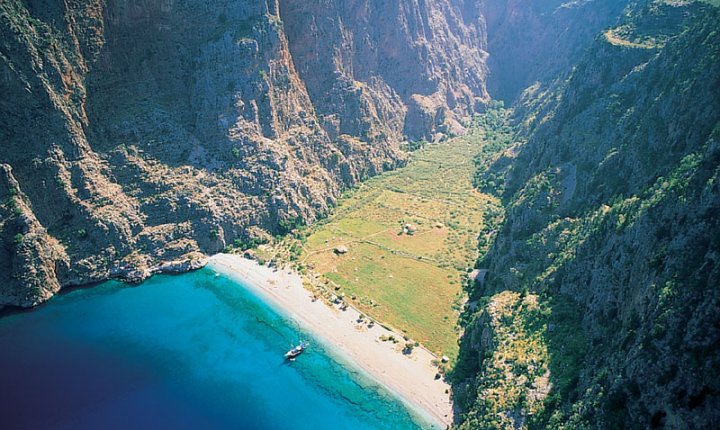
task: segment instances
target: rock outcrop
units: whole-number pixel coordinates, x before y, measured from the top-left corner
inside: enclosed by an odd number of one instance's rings
[[[431,139],[439,133],[461,133],[463,118],[482,108],[488,97],[485,88],[484,24],[476,6],[459,1],[437,0],[422,3],[403,1],[391,6],[384,2],[310,2],[269,0],[258,2],[178,0],[155,2],[128,0],[56,2],[11,0],[0,3],[0,139],[4,142],[0,162],[12,168],[4,175],[23,193],[16,204],[3,200],[2,245],[5,265],[1,305],[28,306],[46,299],[61,287],[114,277],[141,279],[165,261],[197,261],[198,253],[213,253],[233,243],[258,242],[324,215],[342,190],[367,177],[402,164],[404,157],[398,146],[406,139]],[[15,211],[20,210],[31,234],[19,245],[12,238],[20,229]]]
[[[48,234],[31,211],[28,199],[13,176],[11,167],[6,164],[0,164],[0,197],[4,203],[0,211],[0,232],[5,245],[0,251],[0,283],[8,287],[0,289],[0,300],[4,303],[15,303],[21,306],[33,306],[47,299],[61,289],[59,278],[69,270],[69,259],[64,249],[57,240]]]

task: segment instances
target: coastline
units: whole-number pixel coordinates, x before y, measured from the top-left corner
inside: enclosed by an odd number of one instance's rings
[[[453,411],[449,393],[451,386],[441,379],[434,379],[437,369],[430,362],[435,358],[429,351],[416,347],[410,355],[405,355],[400,351],[405,343],[395,344],[389,341],[379,341],[379,336],[393,336],[402,339],[401,335],[376,324],[372,328],[356,322],[361,312],[352,307],[342,311],[319,300],[313,302],[311,293],[305,288],[299,275],[287,269],[273,269],[238,255],[228,254],[217,254],[209,258],[207,268],[239,280],[256,294],[324,342],[397,395],[412,408],[436,422],[441,429],[453,423]]]

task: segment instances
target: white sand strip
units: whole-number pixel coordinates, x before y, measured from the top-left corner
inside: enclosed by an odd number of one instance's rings
[[[329,306],[320,300],[313,302],[311,293],[304,288],[301,277],[296,273],[287,269],[275,270],[237,255],[218,254],[210,258],[209,268],[218,272],[237,277],[252,288],[254,293],[263,298],[315,335],[400,397],[411,406],[438,421],[444,427],[452,423],[452,405],[448,394],[450,386],[441,379],[434,380],[437,369],[430,363],[435,357],[424,348],[416,348],[409,357],[400,351],[404,345],[401,335],[388,330],[376,324],[371,328],[357,322],[360,313],[351,306],[345,311]],[[402,341],[397,344],[377,339],[383,335],[394,335]]]

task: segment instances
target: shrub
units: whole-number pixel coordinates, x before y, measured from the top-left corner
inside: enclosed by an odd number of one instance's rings
[[[415,343],[411,342],[406,342],[403,350],[403,354],[410,355],[415,347],[416,346]]]
[[[421,140],[419,141],[412,141],[402,145],[401,147],[404,151],[411,152],[416,151],[422,148],[428,142]]]
[[[22,211],[18,205],[15,199],[11,197],[7,202],[8,207],[11,209],[13,216],[17,216],[21,215]]]
[[[279,229],[281,235],[285,235],[295,229],[305,226],[304,219],[300,216],[299,216],[285,220],[281,220],[278,224]]]

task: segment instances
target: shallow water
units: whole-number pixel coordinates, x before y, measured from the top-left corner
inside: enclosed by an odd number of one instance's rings
[[[114,281],[64,294],[37,309],[0,318],[0,415],[4,429],[126,429],[130,428],[215,429],[415,429],[428,424],[372,380],[324,350],[321,345],[231,279],[216,276],[208,269],[178,276],[157,276],[135,288]],[[281,355],[301,338],[310,339],[312,347],[295,362],[286,362]]]

